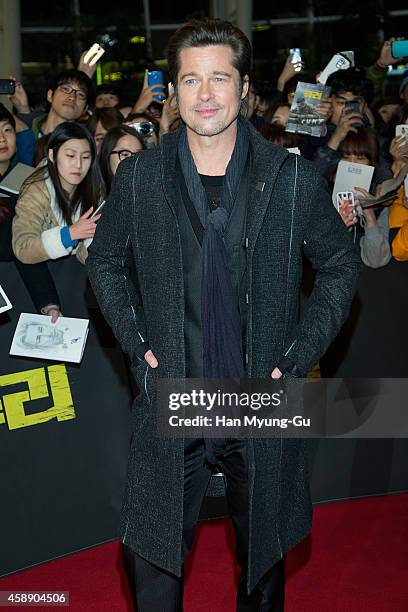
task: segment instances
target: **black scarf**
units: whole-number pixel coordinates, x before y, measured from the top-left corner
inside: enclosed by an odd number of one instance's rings
[[[204,230],[202,248],[202,271],[201,312],[203,343],[203,375],[207,378],[242,378],[244,371],[242,348],[241,325],[237,295],[233,288],[224,238],[224,233],[239,190],[240,182],[245,170],[249,147],[249,134],[246,121],[238,115],[237,137],[234,149],[224,179],[220,206],[210,214],[204,188],[202,184],[188,145],[186,127],[182,123],[178,149],[179,160],[189,196],[194,205]]]

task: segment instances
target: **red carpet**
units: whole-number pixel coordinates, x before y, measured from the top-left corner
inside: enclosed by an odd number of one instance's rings
[[[287,612],[406,612],[408,608],[408,493],[388,496],[314,506],[313,535],[298,546],[288,555],[287,572]],[[126,580],[122,572],[118,542],[113,542],[21,572],[0,580],[0,590],[64,590],[70,592],[70,612],[129,612]],[[185,612],[234,612],[234,578],[236,570],[231,552],[232,535],[227,521],[204,523],[199,529],[194,555],[188,568],[185,601]]]

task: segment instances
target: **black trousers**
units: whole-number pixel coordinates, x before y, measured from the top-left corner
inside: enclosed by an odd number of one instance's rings
[[[216,459],[216,467],[224,473],[225,478],[227,503],[236,538],[236,559],[241,568],[237,591],[237,612],[280,612],[284,610],[285,589],[284,558],[277,563],[264,575],[249,596],[246,592],[247,566],[249,535],[249,513],[248,476],[246,454],[246,442],[242,440],[227,440],[220,446],[214,446],[211,455],[211,460]],[[133,602],[136,612],[182,612],[184,577],[179,578],[146,561],[127,546],[123,544],[123,559]],[[184,504],[183,535],[183,560],[187,556],[192,546],[200,509],[214,466],[208,463],[209,455],[203,440],[186,440],[185,449]]]

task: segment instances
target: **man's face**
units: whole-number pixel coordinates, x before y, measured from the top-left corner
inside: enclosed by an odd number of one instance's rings
[[[49,90],[47,94],[47,99],[51,104],[51,108],[59,117],[65,121],[76,121],[84,112],[87,105],[87,92],[83,85],[75,81],[69,81],[59,84],[55,91]]]
[[[360,113],[363,115],[367,107],[367,103],[361,96],[357,96],[353,93],[348,91],[341,91],[336,94],[333,94],[331,98],[333,107],[331,121],[334,125],[338,125],[342,116],[342,115],[345,110],[347,102],[358,102],[360,107]]]
[[[180,50],[180,67],[177,84],[178,103],[180,114],[189,129],[200,136],[214,136],[226,130],[236,119],[240,109],[241,100],[247,95],[248,87],[248,77],[245,78],[242,93],[239,74],[232,64],[232,51],[229,46],[216,45],[205,47],[196,47]]]
[[[25,345],[29,345],[35,348],[44,348],[61,344],[63,343],[63,332],[53,326],[46,324],[38,324],[32,323],[27,326],[26,332],[24,338]]]
[[[5,162],[9,162],[16,152],[16,136],[15,131],[13,127],[8,120],[0,121],[0,163]]]

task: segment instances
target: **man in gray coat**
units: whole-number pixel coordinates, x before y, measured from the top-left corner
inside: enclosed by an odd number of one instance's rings
[[[227,500],[236,535],[236,557],[242,569],[237,592],[238,612],[284,610],[284,560],[286,552],[306,536],[312,524],[305,439],[165,439],[157,434],[156,382],[160,378],[208,377],[217,378],[304,376],[319,361],[346,318],[356,286],[361,260],[313,165],[264,140],[240,113],[248,92],[252,52],[245,34],[226,21],[208,20],[190,22],[179,29],[168,42],[168,61],[182,120],[177,131],[163,137],[160,148],[142,152],[120,164],[87,261],[90,279],[103,312],[131,361],[140,392],[132,407],[133,430],[121,524],[125,566],[135,607],[140,612],[177,612],[183,607],[183,561],[190,550],[201,504],[213,467],[224,472]],[[301,318],[298,313],[303,254],[311,260],[316,271],[315,285]]]

